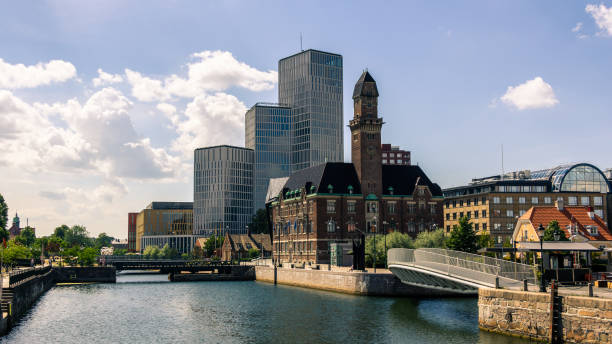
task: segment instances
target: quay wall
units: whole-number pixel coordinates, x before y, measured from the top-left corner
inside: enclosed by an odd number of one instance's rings
[[[55,283],[116,283],[116,272],[115,267],[109,266],[111,267],[57,267],[52,269],[55,271]]]
[[[278,267],[276,273],[276,281],[279,284],[324,290],[357,295],[372,296],[405,296],[422,297],[445,296],[458,296],[458,294],[409,286],[403,283],[391,273],[373,273],[359,272],[314,270],[299,268],[282,268]],[[274,283],[274,267],[268,266],[255,266],[255,280],[264,282]]]
[[[549,341],[551,337],[552,323],[550,312],[553,302],[550,294],[542,293],[482,288],[479,292],[479,327],[483,330],[527,338],[534,340]],[[557,296],[557,309],[560,309],[561,321],[558,330],[562,342],[571,343],[599,343],[612,344],[612,299],[590,297],[568,296]]]
[[[39,297],[55,285],[55,274],[53,270],[51,270],[43,275],[38,276],[27,281],[17,286],[11,290],[13,295],[12,298],[12,302],[10,306],[9,321],[9,326],[13,319],[16,319],[23,315]]]
[[[255,271],[254,266],[232,266],[230,273],[226,274],[208,273],[178,273],[174,274],[172,273],[168,276],[170,281],[178,282],[195,281],[251,281],[255,279]]]

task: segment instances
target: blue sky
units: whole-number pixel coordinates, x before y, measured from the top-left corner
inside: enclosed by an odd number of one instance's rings
[[[59,223],[84,224],[93,233],[105,232],[126,238],[127,212],[140,210],[153,200],[192,200],[192,148],[209,144],[243,144],[242,112],[256,102],[277,100],[276,73],[278,59],[299,51],[299,35],[303,34],[303,47],[339,53],[344,56],[345,122],[352,116],[351,87],[366,66],[378,82],[380,111],[385,120],[382,140],[412,151],[413,158],[442,188],[464,184],[472,178],[495,174],[501,171],[500,145],[504,144],[505,170],[538,169],[569,162],[589,161],[602,169],[612,167],[609,133],[612,126],[612,0],[600,1],[472,1],[468,2],[388,1],[373,7],[366,1],[310,1],[306,2],[264,1],[184,1],[16,2],[1,6],[0,21],[0,119],[5,125],[0,131],[1,157],[0,188],[12,212],[17,211],[38,228],[38,233],[49,234]],[[202,125],[218,118],[218,126]],[[107,74],[96,83],[100,69]]]

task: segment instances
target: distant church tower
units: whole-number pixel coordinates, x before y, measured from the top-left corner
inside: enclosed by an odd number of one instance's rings
[[[376,82],[366,69],[362,74],[356,84],[353,92],[354,108],[354,118],[348,123],[351,131],[351,144],[352,162],[354,165],[361,184],[362,193],[366,196],[370,194],[375,194],[379,199],[382,195],[382,163],[381,140],[381,130],[383,123],[383,119],[378,117],[377,104],[379,94],[377,89]]]

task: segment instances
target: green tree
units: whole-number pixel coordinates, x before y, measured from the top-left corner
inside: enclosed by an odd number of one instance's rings
[[[247,254],[249,259],[253,259],[259,257],[260,257],[260,250],[256,248],[250,248]]]
[[[65,233],[70,230],[70,229],[71,228],[64,224],[63,224],[60,226],[55,228],[53,236],[57,237],[63,240],[65,237]]]
[[[269,234],[269,220],[265,209],[258,209],[255,214],[252,218],[249,227],[252,233],[260,233]]]
[[[3,239],[4,239],[7,243],[10,237],[8,230],[4,228],[0,228],[0,243],[2,243]]]
[[[1,248],[0,251],[3,258],[4,264],[14,264],[17,260],[22,259],[28,259],[32,257],[31,250],[24,246],[20,244],[15,242],[15,240],[10,240],[7,245],[7,248]]]
[[[74,225],[65,231],[64,238],[64,242],[67,247],[87,247],[92,246],[92,239],[87,235],[89,234],[84,226],[80,225]]]
[[[485,233],[477,235],[478,239],[477,240],[478,244],[478,248],[484,248],[493,247],[494,245],[494,241],[492,237],[491,237],[489,233]]]
[[[143,256],[150,259],[155,259],[159,258],[160,254],[160,249],[159,247],[154,245],[150,245],[145,248],[143,252]]]
[[[95,245],[98,249],[102,247],[110,247],[112,242],[113,240],[114,242],[114,238],[107,235],[107,234],[103,232],[98,235],[98,236],[95,240]]]
[[[123,256],[127,254],[127,249],[116,249],[113,251],[113,255],[116,256]]]
[[[469,220],[467,216],[459,218],[459,226],[455,225],[447,242],[447,247],[452,250],[474,253],[478,250],[478,239]]]
[[[48,238],[45,250],[49,255],[53,254],[57,254],[59,252],[62,245],[63,240],[60,238],[54,235],[53,235]]]
[[[166,243],[160,251],[159,256],[159,258],[172,259],[176,258],[180,255],[179,254],[176,248],[172,247],[171,247]]]
[[[553,220],[551,221],[550,221],[545,230],[544,237],[544,241],[554,241],[554,234],[555,232],[559,233],[559,241],[569,241],[569,240],[565,235],[565,231],[560,229],[560,227],[557,220]]]
[[[34,230],[32,227],[28,226],[22,230],[20,234],[20,235],[15,238],[15,241],[23,245],[24,246],[29,247],[34,243],[36,239],[35,235]]]
[[[8,222],[8,207],[1,193],[0,196],[0,229],[6,230]]]
[[[434,231],[425,231],[418,234],[414,243],[415,248],[445,248],[446,237],[443,229],[440,228]]]
[[[414,240],[407,234],[395,232],[385,235],[376,235],[376,243],[373,235],[367,237],[365,247],[366,265],[373,266],[374,257],[376,254],[376,262],[377,266],[385,266],[386,257],[385,244],[387,249],[387,250],[393,248],[414,248]]]
[[[215,248],[221,248],[224,240],[224,237],[220,235],[218,236],[212,235],[205,243],[204,248],[207,257],[209,257],[213,256]]]
[[[95,261],[99,253],[99,250],[93,247],[82,248],[78,253],[78,258],[80,265],[85,266],[92,266]]]

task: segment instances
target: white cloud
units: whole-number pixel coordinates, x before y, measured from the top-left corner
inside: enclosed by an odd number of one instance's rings
[[[559,103],[550,84],[546,83],[541,77],[537,77],[517,86],[509,86],[506,93],[500,98],[502,102],[510,106],[513,106],[520,110],[552,107]]]
[[[4,61],[0,57],[0,88],[9,89],[32,88],[53,83],[63,82],[76,77],[76,68],[71,63],[60,60],[52,60],[46,63],[39,63],[35,65],[27,66],[23,64],[10,64]]]
[[[104,72],[100,67],[97,71],[98,73],[98,77],[94,78],[92,81],[94,87],[98,87],[122,82],[123,80],[122,76],[118,74],[112,74]]]
[[[213,95],[203,95],[196,97],[193,101],[188,104],[184,113],[184,117],[176,122],[176,127],[179,137],[174,141],[172,146],[174,150],[182,152],[184,157],[192,157],[194,149],[207,146],[220,144],[241,145],[244,143],[244,114],[248,108],[239,100],[235,96],[223,93],[217,93]]]
[[[591,15],[595,21],[596,24],[601,31],[600,34],[608,36],[612,36],[612,7],[608,8],[603,4],[598,5],[588,4],[584,10]]]
[[[572,32],[579,32],[582,28],[583,24],[582,22],[578,22],[574,27],[573,29],[572,27]]]
[[[193,98],[208,92],[224,91],[232,87],[239,87],[254,91],[262,91],[272,89],[277,81],[277,71],[261,71],[235,59],[231,53],[226,51],[204,51],[192,55],[197,61],[187,64],[187,77],[183,78],[175,74],[166,77],[163,81],[146,77],[137,72],[127,69],[125,71],[128,81],[132,87],[132,95],[138,100],[147,102],[152,101],[167,101],[173,96],[185,98]]]

